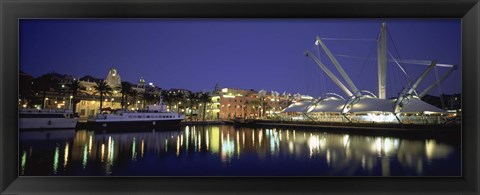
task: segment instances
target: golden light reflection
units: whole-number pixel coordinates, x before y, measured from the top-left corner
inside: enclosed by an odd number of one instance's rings
[[[361,164],[363,170],[365,170],[366,161],[365,156],[366,155],[362,155]]]
[[[243,131],[242,134],[242,148],[245,148],[245,131]]]
[[[220,130],[218,126],[213,126],[212,129],[210,141],[210,148],[213,154],[214,153],[218,153],[220,150]]]
[[[319,151],[320,145],[320,141],[318,137],[319,136],[310,136],[310,138],[308,140],[308,145],[310,153],[308,154],[310,154],[310,158],[312,158],[314,151]]]
[[[109,164],[113,164],[114,158],[114,149],[115,141],[113,138],[111,141],[111,146],[109,148],[109,156],[108,160]]]
[[[252,135],[252,147],[256,146],[255,145],[255,133],[256,135],[255,130],[253,130]]]
[[[177,137],[177,141],[176,152],[177,158],[179,156],[180,152],[180,139],[178,135]]]
[[[236,134],[236,141],[237,145],[236,143],[237,149],[237,158],[239,158],[240,154],[240,143],[239,138],[240,140],[239,131],[237,131]]]
[[[180,146],[183,147],[183,137],[184,139],[183,135],[184,134],[180,135]],[[177,135],[177,139],[178,141],[178,137]]]
[[[326,160],[328,165],[330,166],[331,160],[330,150],[327,150],[326,155]]]
[[[289,153],[292,154],[294,153],[294,145],[290,140],[289,145]]]
[[[349,142],[349,135],[344,135],[343,138],[343,146],[346,147],[347,147],[347,146]]]
[[[294,142],[296,142],[296,134],[295,130],[293,130],[293,134]]]
[[[101,162],[104,162],[104,156],[105,148],[105,144],[102,143],[101,148]]]
[[[93,140],[92,135],[90,135],[89,138],[89,144],[88,149],[88,153],[91,154],[92,146],[92,138]]]
[[[259,139],[259,147],[261,147],[262,143],[263,133],[262,132],[264,131],[260,130],[258,135]]]
[[[202,133],[198,132],[198,151],[201,151],[201,134]]]
[[[209,132],[207,128],[206,135],[206,141],[205,139],[206,143],[206,149],[208,152],[209,148]]]
[[[142,138],[141,143],[141,156],[143,159],[144,153],[144,141]],[[165,148],[167,148],[167,142],[166,144]],[[167,139],[165,140],[167,141]]]
[[[69,151],[69,144],[67,141],[64,151],[64,167],[65,169],[68,163]]]

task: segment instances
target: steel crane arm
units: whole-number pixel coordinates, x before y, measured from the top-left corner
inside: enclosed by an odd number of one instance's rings
[[[436,64],[436,61],[432,61],[430,65],[427,68],[417,80],[408,91],[407,94],[409,95],[413,93],[413,92],[418,86],[425,78],[427,75],[432,69]]]
[[[305,53],[305,55],[311,57],[316,64],[328,75],[333,82],[349,96],[352,96],[353,94],[335,75],[317,58],[308,50],[306,50]]]
[[[317,35],[316,40],[317,40],[316,43],[320,44],[323,49],[329,58],[333,63],[337,70],[345,80],[349,86],[351,91],[353,91],[354,94],[359,94],[359,91],[353,82],[348,75],[344,70],[337,60],[320,38]]]
[[[426,76],[436,64],[436,61],[432,61],[428,68],[419,76],[419,77],[413,85],[409,89],[405,88],[402,92],[397,99],[395,103],[395,114],[401,111],[404,105],[407,104],[408,104],[409,100],[412,95],[412,94],[418,86],[425,78]]]
[[[417,96],[420,98],[422,98],[424,96],[435,87],[437,86],[445,79],[455,70],[457,69],[457,66],[455,65],[453,65],[440,79],[428,87],[422,92]]]

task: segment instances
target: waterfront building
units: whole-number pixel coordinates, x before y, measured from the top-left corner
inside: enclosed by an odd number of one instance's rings
[[[80,79],[80,84],[83,91],[83,96],[81,96],[76,108],[76,112],[80,118],[86,118],[90,116],[95,116],[99,111],[98,109],[100,106],[99,94],[96,93],[95,88],[97,82],[103,80],[88,75]],[[126,94],[125,104],[123,108],[127,108],[131,110],[136,110],[144,108],[149,102],[147,101],[155,101],[158,97],[160,89],[151,83],[147,86],[145,79],[141,77],[136,85],[129,82],[126,83],[131,86],[131,90],[135,91],[134,96]],[[106,83],[112,88],[112,94],[104,98],[103,109],[121,109],[122,105],[121,98],[122,100],[121,85],[122,81],[119,73],[117,69],[111,67],[105,79]]]
[[[229,120],[234,119],[248,119],[271,118],[276,116],[282,109],[286,107],[286,97],[276,92],[267,92],[264,90],[256,91],[252,89],[249,90],[232,88],[223,88],[220,90],[216,90],[211,93],[211,103],[207,104],[208,118],[215,119]]]

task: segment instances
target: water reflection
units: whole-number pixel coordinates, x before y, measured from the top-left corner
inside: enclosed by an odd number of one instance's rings
[[[173,131],[130,132],[98,132],[83,130],[68,132],[63,131],[33,132],[21,132],[21,148],[20,165],[21,175],[176,175],[222,175],[224,170],[229,170],[231,175],[282,175],[282,171],[291,175],[380,175],[384,176],[397,175],[442,175],[441,164],[445,162],[460,166],[460,161],[458,147],[443,143],[433,139],[421,140],[413,140],[388,137],[325,133],[318,131],[304,131],[285,129],[264,129],[236,128],[232,126],[188,126],[181,130]],[[32,169],[37,164],[43,165],[46,156],[53,156],[50,167],[51,173],[46,173]],[[246,167],[253,166],[252,172],[243,173]],[[63,169],[58,169],[59,159],[63,159]],[[308,171],[309,166],[318,168],[317,172]],[[197,171],[199,167],[206,167],[205,172]],[[77,166],[81,167],[82,172],[78,172]],[[27,150],[32,157],[27,158]],[[447,175],[456,175],[448,171]],[[196,170],[191,173],[185,170]]]

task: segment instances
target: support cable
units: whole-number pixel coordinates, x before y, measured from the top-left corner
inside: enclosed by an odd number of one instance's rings
[[[339,38],[321,38],[322,40],[333,41],[378,41],[375,39],[355,39]]]

